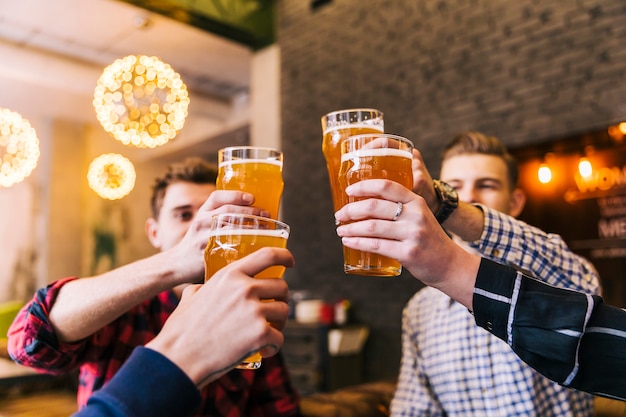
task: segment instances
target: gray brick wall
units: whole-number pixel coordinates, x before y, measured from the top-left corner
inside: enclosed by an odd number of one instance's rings
[[[626,2],[622,0],[364,0],[335,0],[313,11],[308,0],[282,0],[278,1],[281,55],[282,135],[285,165],[284,217],[292,227],[290,243],[298,265],[286,275],[292,289],[312,289],[331,302],[343,296],[353,300],[355,319],[370,324],[372,331],[367,347],[366,377],[370,380],[396,376],[400,355],[400,326],[402,306],[421,285],[409,276],[389,279],[345,276],[342,272],[342,251],[335,229],[324,160],[322,155],[320,117],[327,112],[349,107],[374,107],[384,111],[386,131],[410,137],[421,150],[436,177],[440,149],[455,133],[472,128],[497,136],[512,147],[597,128],[626,119]]]

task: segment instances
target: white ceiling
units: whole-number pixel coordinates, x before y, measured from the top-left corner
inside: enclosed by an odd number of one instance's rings
[[[168,63],[179,73],[189,89],[191,101],[188,118],[175,148],[168,145],[170,151],[241,128],[249,122],[248,97],[252,51],[247,47],[173,20],[116,0],[0,0],[0,106],[19,112],[25,117],[61,118],[98,124],[91,103],[96,82],[103,68],[118,58],[133,54],[154,55]]]

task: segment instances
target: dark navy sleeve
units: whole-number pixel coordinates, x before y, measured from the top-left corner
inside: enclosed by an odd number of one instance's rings
[[[143,347],[137,347],[117,374],[101,389],[95,392],[90,398],[85,407],[72,416],[77,417],[151,417],[155,416],[166,417],[182,417],[191,415],[199,405],[201,400],[200,394],[194,383],[171,361],[156,351]]]
[[[626,311],[604,304],[600,297],[551,286],[526,275],[518,270],[483,259],[478,274],[474,290],[473,307],[476,323],[507,343],[520,358],[539,372],[562,385],[602,396],[626,400]]]

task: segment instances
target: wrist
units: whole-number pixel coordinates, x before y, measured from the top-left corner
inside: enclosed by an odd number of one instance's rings
[[[463,305],[471,311],[473,311],[473,294],[477,276],[481,260],[479,256],[471,254],[462,249],[456,252],[458,256],[448,264],[447,273],[443,275],[446,277],[436,288],[448,295],[451,298]]]
[[[436,218],[439,224],[443,224],[458,206],[459,199],[456,190],[446,183],[439,180],[433,180],[433,185],[437,199],[437,203],[436,205],[437,211],[434,212]]]
[[[454,215],[449,218],[446,223],[446,230],[455,235],[465,242],[477,242],[482,238],[485,222],[485,215],[481,207],[476,205],[462,202],[459,202],[459,206],[455,211]]]
[[[430,205],[432,213],[436,217],[438,213],[441,209],[442,205],[441,201],[438,196],[436,190],[435,192],[435,196],[434,203],[433,203]]]
[[[171,288],[183,284],[199,283],[203,282],[204,265],[202,258],[201,264],[194,265],[189,262],[189,258],[190,254],[184,252],[177,246],[153,255],[159,258],[157,262],[159,271],[158,275],[160,280],[166,284],[167,288]],[[195,269],[201,265],[202,269]]]
[[[174,364],[198,387],[203,381],[206,376],[203,371],[207,366],[200,366],[201,361],[195,360],[189,352],[188,347],[180,344],[176,339],[171,339],[163,337],[157,337],[144,346],[157,352],[166,358]],[[206,363],[206,358],[202,360]]]

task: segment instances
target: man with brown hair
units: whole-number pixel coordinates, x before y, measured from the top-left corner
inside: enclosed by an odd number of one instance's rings
[[[208,240],[211,215],[220,212],[231,212],[266,215],[262,209],[251,207],[255,196],[238,191],[215,190],[216,168],[195,157],[171,166],[164,176],[156,180],[151,201],[153,217],[146,221],[146,230],[149,240],[159,253],[94,277],[78,279],[71,277],[56,281],[36,293],[34,298],[19,314],[9,331],[9,352],[16,362],[49,373],[65,373],[80,368],[78,403],[81,408],[92,393],[111,379],[137,346],[143,346],[155,337],[178,304],[183,289],[190,284],[203,282],[205,268],[203,253]],[[194,416],[299,416],[299,397],[292,385],[280,354],[265,360],[259,370],[234,370],[202,388],[202,403]]]
[[[542,376],[520,360],[505,343],[475,325],[474,318],[466,308],[437,289],[427,287],[414,294],[403,312],[403,352],[397,389],[391,406],[392,416],[572,416],[591,416],[593,412],[592,396],[564,388]],[[589,262],[571,252],[559,236],[519,227],[517,223],[508,223],[498,218],[497,211],[515,217],[521,213],[525,202],[525,194],[518,186],[518,169],[515,160],[497,138],[471,131],[456,136],[443,152],[440,175],[441,181],[431,179],[418,151],[414,160],[416,192],[424,196],[439,222],[459,245],[471,253],[479,254],[491,260],[530,271],[546,283],[594,294],[599,290],[599,279],[595,270]],[[475,205],[484,212],[484,224],[475,225],[466,221],[447,222],[459,201]],[[470,229],[476,225],[480,232],[468,239]]]

